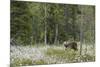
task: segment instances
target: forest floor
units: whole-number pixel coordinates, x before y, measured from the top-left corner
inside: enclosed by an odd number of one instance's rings
[[[70,63],[85,62],[94,62],[95,60],[95,51],[94,47],[93,49],[91,45],[87,46],[87,49],[84,47],[86,47],[84,44],[83,47],[82,54],[80,57],[79,50],[77,51],[75,51],[71,49],[64,50],[66,49],[62,46],[38,46],[40,47],[36,46],[11,46],[10,51],[10,63],[11,67],[19,66],[36,65],[51,64],[59,64]]]

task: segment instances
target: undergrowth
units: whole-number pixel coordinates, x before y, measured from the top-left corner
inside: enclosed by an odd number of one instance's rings
[[[66,49],[66,51],[63,47],[55,46],[48,46],[44,47],[46,46],[42,47],[44,46],[40,47],[36,47],[32,46],[32,47],[25,46],[21,46],[15,47],[16,46],[11,46],[11,53],[10,55],[11,59],[10,66],[13,67],[24,66],[35,65],[50,64],[57,64],[66,63],[70,63],[85,62],[91,62],[95,61],[95,55],[93,54],[88,54],[91,53],[93,53],[91,48],[91,51],[89,48],[89,53],[87,52],[87,54],[84,54],[80,56],[79,51],[75,51],[72,49]]]

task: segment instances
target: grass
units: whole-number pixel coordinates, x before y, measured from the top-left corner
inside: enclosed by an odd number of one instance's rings
[[[93,49],[94,48],[91,48],[90,44],[87,49],[87,51],[86,53],[85,46],[84,47],[83,52],[82,50],[82,54],[80,57],[79,51],[75,51],[72,49],[68,49],[64,50],[66,49],[62,46],[42,46],[38,47],[36,46],[37,47],[33,46],[11,46],[11,55],[10,53],[11,59],[10,66],[13,67],[20,66],[35,65],[50,64],[57,64],[66,63],[70,63],[85,62],[91,62],[95,61],[95,53]]]
[[[44,61],[46,60],[40,59],[33,62],[33,63],[37,65],[47,64],[48,63]]]
[[[63,50],[65,49],[60,50],[62,49],[57,49],[49,48],[46,53],[47,56],[57,58],[58,60],[57,61],[58,63],[59,59],[63,59],[59,61],[66,63],[71,63],[82,62],[86,62],[95,61],[95,56],[87,54],[83,55],[80,56],[79,52],[77,51],[75,51],[71,49]]]
[[[78,54],[73,50],[69,49],[68,50],[60,49],[48,48],[47,52],[46,53],[47,56],[53,57],[59,59],[63,59],[63,60],[68,62],[74,60],[76,55]]]
[[[11,67],[19,66],[23,66],[32,65],[33,64],[32,60],[25,58],[21,59],[18,58],[14,59],[14,63],[11,64]]]

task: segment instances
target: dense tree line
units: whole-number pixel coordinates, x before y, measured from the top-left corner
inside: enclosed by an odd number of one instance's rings
[[[81,40],[82,42],[89,43],[94,43],[95,41],[95,11],[95,7],[90,5],[78,5],[64,4],[46,3],[33,2],[15,1],[11,1],[11,34],[11,42],[14,41],[19,45],[32,45],[41,43],[46,44],[61,44],[62,42],[66,40],[66,41],[70,40],[79,41]]]

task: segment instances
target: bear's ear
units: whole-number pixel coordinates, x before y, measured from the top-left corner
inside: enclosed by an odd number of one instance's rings
[[[69,44],[70,42],[71,41],[67,41],[66,44]]]
[[[65,40],[63,44],[67,44],[67,42]]]

